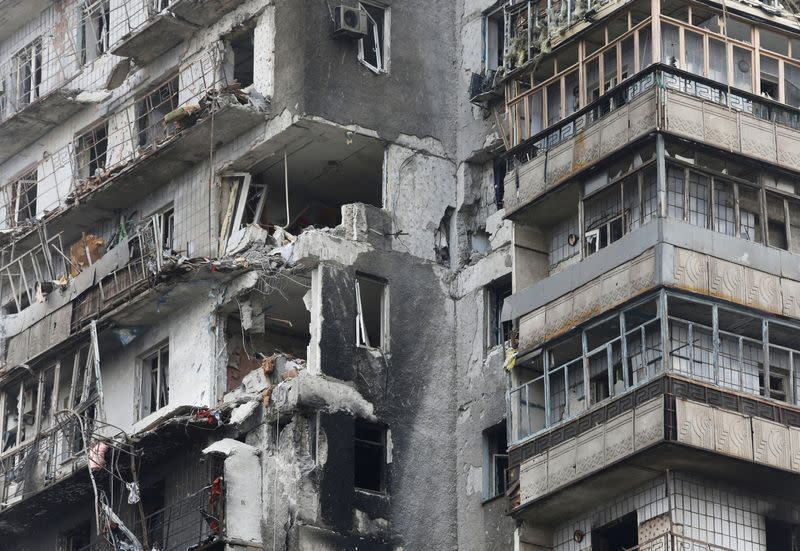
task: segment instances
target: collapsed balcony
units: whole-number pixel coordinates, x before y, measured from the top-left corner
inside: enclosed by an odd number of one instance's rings
[[[207,26],[241,4],[245,0],[123,0],[112,12],[112,20],[116,22],[112,30],[112,42],[111,52],[115,55],[132,58],[138,63],[143,64],[151,61],[190,37],[197,29]]]

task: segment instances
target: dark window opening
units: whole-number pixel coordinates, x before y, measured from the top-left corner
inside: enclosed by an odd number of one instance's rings
[[[168,208],[161,213],[158,218],[160,227],[161,243],[163,251],[173,251],[175,248],[175,215],[174,208]]]
[[[169,401],[169,346],[165,344],[142,360],[142,418],[167,405]]]
[[[91,526],[90,521],[87,520],[74,528],[64,533],[60,537],[60,544],[59,549],[63,551],[82,551],[90,546],[91,542]]]
[[[163,479],[142,488],[140,496],[144,513],[146,531],[148,538],[148,542],[153,549],[165,549],[166,539],[165,527],[164,524],[170,520],[165,517],[166,503],[165,482]],[[137,528],[141,529],[141,520],[137,520]]]
[[[75,146],[76,168],[79,178],[87,178],[97,176],[102,173],[105,168],[107,156],[108,140],[107,133],[107,122],[89,131],[78,137]]]
[[[512,321],[502,321],[502,309],[504,300],[512,295],[512,283],[510,274],[492,283],[487,290],[489,303],[487,309],[489,317],[489,327],[488,342],[489,348],[503,343],[509,337],[512,327]]]
[[[233,78],[239,83],[242,88],[252,85],[254,81],[254,31],[249,29],[233,36],[230,42],[233,54]]]
[[[354,483],[355,488],[375,492],[383,493],[385,489],[385,475],[386,453],[385,449],[386,435],[386,429],[378,424],[356,421],[355,426]]]
[[[6,204],[8,205],[6,209],[7,227],[13,227],[23,222],[34,219],[37,213],[38,181],[38,171],[35,169],[10,183],[6,188]]]
[[[766,547],[768,551],[800,551],[800,525],[790,523],[770,518],[765,518],[766,540]]]
[[[387,57],[388,50],[386,42],[386,14],[385,9],[379,6],[365,3],[359,3],[360,8],[366,12],[368,21],[367,30],[367,35],[359,41],[359,59],[368,67],[376,72],[385,72],[387,69]]]
[[[81,64],[85,64],[94,60],[107,51],[109,47],[110,5],[110,0],[104,0],[82,6],[79,30],[79,39]]]
[[[179,94],[178,96],[179,78],[176,76],[138,101],[136,107],[138,138],[138,144],[140,148],[147,148],[157,145],[176,132],[177,128],[173,125],[164,125],[164,117],[178,107]]]
[[[484,479],[484,499],[489,499],[504,494],[506,490],[506,471],[508,464],[506,422],[504,421],[494,426],[483,431],[484,447],[485,458],[484,459],[484,469],[487,474]]]
[[[637,512],[632,512],[617,520],[600,527],[592,530],[591,538],[592,548],[593,551],[620,551],[634,547],[638,545],[638,531]]]
[[[372,348],[384,348],[386,295],[387,287],[385,282],[368,276],[360,275],[356,279],[356,342],[358,346]]]
[[[485,59],[486,69],[493,71],[504,65],[504,13],[502,9],[499,9],[485,16],[485,34],[484,38],[485,50]]]

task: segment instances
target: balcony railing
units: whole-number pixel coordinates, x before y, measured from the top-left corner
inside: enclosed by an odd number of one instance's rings
[[[757,96],[665,65],[656,64],[607,92],[597,100],[574,114],[565,118],[510,150],[507,155],[507,167],[509,171],[568,140],[629,103],[635,98],[654,88],[673,90],[727,107],[734,111],[743,113],[787,127],[800,130],[800,109]]]
[[[7,61],[0,66],[0,74],[2,93],[0,93],[0,123],[29,108],[70,81],[80,72],[75,44],[70,38],[59,36],[52,30],[48,33],[37,38],[11,56]]]
[[[516,365],[512,376],[516,382],[508,394],[511,443],[518,443],[553,428],[635,389],[664,373],[673,373],[725,389],[800,406],[800,350],[795,343],[800,327],[781,320],[755,315],[733,307],[661,290],[650,298],[635,303],[541,349],[533,359],[524,359]]]

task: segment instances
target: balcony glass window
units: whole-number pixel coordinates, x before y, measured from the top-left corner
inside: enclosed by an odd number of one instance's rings
[[[800,349],[797,342],[800,326],[717,301],[698,299],[678,292],[660,291],[644,299],[636,301],[599,321],[587,324],[570,334],[547,344],[521,361],[512,372],[512,387],[509,393],[511,439],[515,442],[558,424],[652,379],[664,371],[675,373],[714,386],[793,404],[797,403],[800,387],[799,367]],[[662,325],[669,328],[668,336],[661,333]],[[583,365],[588,366],[588,378],[584,379]],[[663,351],[665,343],[668,351],[666,358]],[[583,390],[588,390],[588,404]]]

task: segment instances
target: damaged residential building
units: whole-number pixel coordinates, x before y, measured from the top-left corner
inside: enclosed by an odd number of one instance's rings
[[[469,102],[470,76],[489,69],[482,50],[487,2],[383,0],[0,0],[0,541],[0,549],[12,551],[145,551],[511,549],[515,523],[506,513],[506,341],[511,333],[500,312],[512,289],[512,225],[502,210],[502,139],[490,110]]]
[[[504,218],[512,222],[513,292],[503,303],[501,321],[509,326],[506,509],[515,522],[514,550],[655,550],[659,549],[791,551],[800,548],[800,271],[800,28],[797,2],[790,0],[518,0],[486,12],[488,71],[475,77],[472,99],[493,113],[504,140],[502,172]]]

